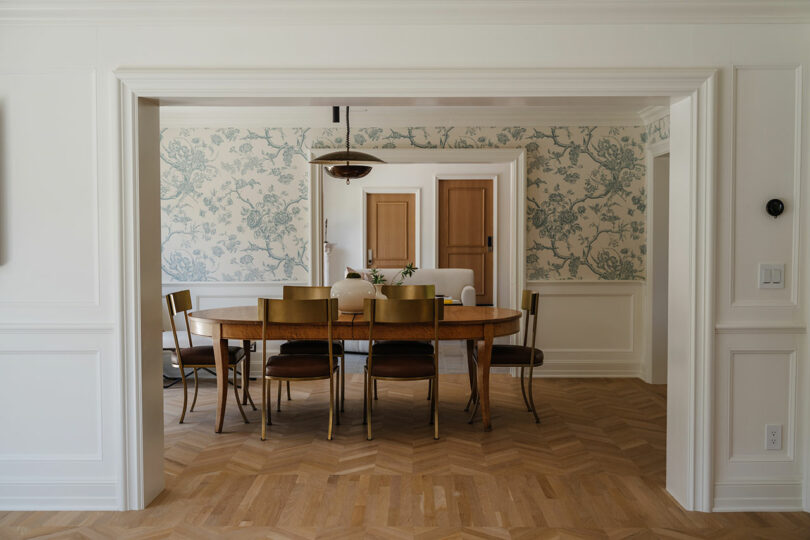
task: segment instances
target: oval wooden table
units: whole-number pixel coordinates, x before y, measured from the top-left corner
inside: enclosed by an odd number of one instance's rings
[[[491,427],[489,392],[490,365],[492,345],[494,337],[509,335],[519,332],[521,312],[510,309],[480,306],[446,306],[444,316],[439,327],[439,340],[467,340],[468,365],[472,363],[473,348],[478,341],[483,341],[478,351],[478,394],[481,398],[481,410],[484,429],[488,431]],[[197,311],[189,314],[189,324],[192,334],[211,337],[214,343],[217,383],[217,405],[215,425],[215,432],[222,432],[228,387],[227,348],[229,339],[240,339],[244,341],[247,355],[249,348],[249,340],[261,340],[261,326],[255,306],[240,306]],[[433,338],[433,324],[388,325],[378,324],[375,328],[375,339],[428,340]],[[302,339],[326,339],[326,326],[321,324],[267,326],[267,338],[275,340]],[[341,340],[368,340],[368,322],[364,320],[362,314],[341,314],[339,320],[333,323],[333,338]]]

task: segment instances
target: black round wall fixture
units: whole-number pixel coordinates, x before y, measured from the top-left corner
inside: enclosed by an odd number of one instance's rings
[[[775,218],[782,214],[784,210],[784,204],[782,200],[778,199],[770,199],[766,204],[766,209],[767,213]]]

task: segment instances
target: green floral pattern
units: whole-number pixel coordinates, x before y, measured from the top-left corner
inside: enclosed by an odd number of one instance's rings
[[[343,129],[267,128],[261,130],[232,128],[163,129],[161,142],[163,269],[164,281],[306,281],[309,272],[308,177],[307,152],[309,148],[330,149],[345,146]],[[527,157],[527,277],[532,280],[644,280],[646,247],[645,214],[646,208],[644,146],[652,137],[664,137],[664,127],[501,127],[414,126],[397,128],[365,127],[353,131],[353,148],[525,148]]]

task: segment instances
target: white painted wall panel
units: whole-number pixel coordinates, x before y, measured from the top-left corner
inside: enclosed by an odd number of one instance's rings
[[[3,144],[0,154],[0,176],[4,179],[0,201],[0,310],[11,308],[16,304],[35,304],[43,308],[54,305],[93,306],[99,301],[98,208],[95,139],[95,77],[91,70],[56,73],[0,74],[0,128]]]
[[[733,152],[733,246],[732,307],[741,308],[776,306],[789,308],[797,303],[798,228],[800,215],[800,200],[793,195],[798,194],[801,121],[800,72],[796,67],[767,67],[736,67],[734,71]],[[784,289],[758,289],[758,266],[760,262],[785,264],[785,285]],[[779,198],[786,202],[786,212],[776,220],[765,212],[765,202],[772,198]]]
[[[8,411],[3,420],[3,436],[0,440],[0,459],[4,461],[79,460],[102,460],[102,412],[101,361],[99,350],[58,350],[0,350],[0,378],[6,382],[0,396],[0,410]],[[23,409],[27,414],[13,414]],[[36,391],[31,387],[36,383]],[[81,377],[74,376],[81,372]]]

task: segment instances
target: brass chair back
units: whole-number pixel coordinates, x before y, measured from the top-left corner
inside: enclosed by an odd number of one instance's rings
[[[329,299],[331,294],[331,287],[327,286],[283,286],[283,300],[314,300]]]
[[[369,345],[368,364],[370,369],[371,364],[375,325],[379,323],[384,324],[412,324],[433,322],[434,328],[434,363],[438,362],[439,341],[438,336],[439,321],[444,319],[444,304],[442,298],[432,298],[430,299],[366,299],[364,303],[364,319],[369,321]]]
[[[389,299],[400,299],[404,300],[415,299],[431,299],[435,297],[435,285],[382,285],[381,292]]]
[[[523,345],[525,348],[529,342],[532,349],[534,349],[536,344],[539,301],[539,292],[528,290],[523,290],[522,294],[521,307],[526,313],[523,340]],[[531,325],[531,341],[528,340],[530,328]],[[532,354],[532,362],[533,360],[533,353]]]
[[[182,371],[183,367],[181,354],[181,350],[178,339],[175,318],[178,313],[183,313],[185,321],[189,347],[193,347],[188,318],[188,313],[192,308],[191,296],[189,290],[181,290],[166,295],[166,300],[172,332],[174,340],[178,364]]]

